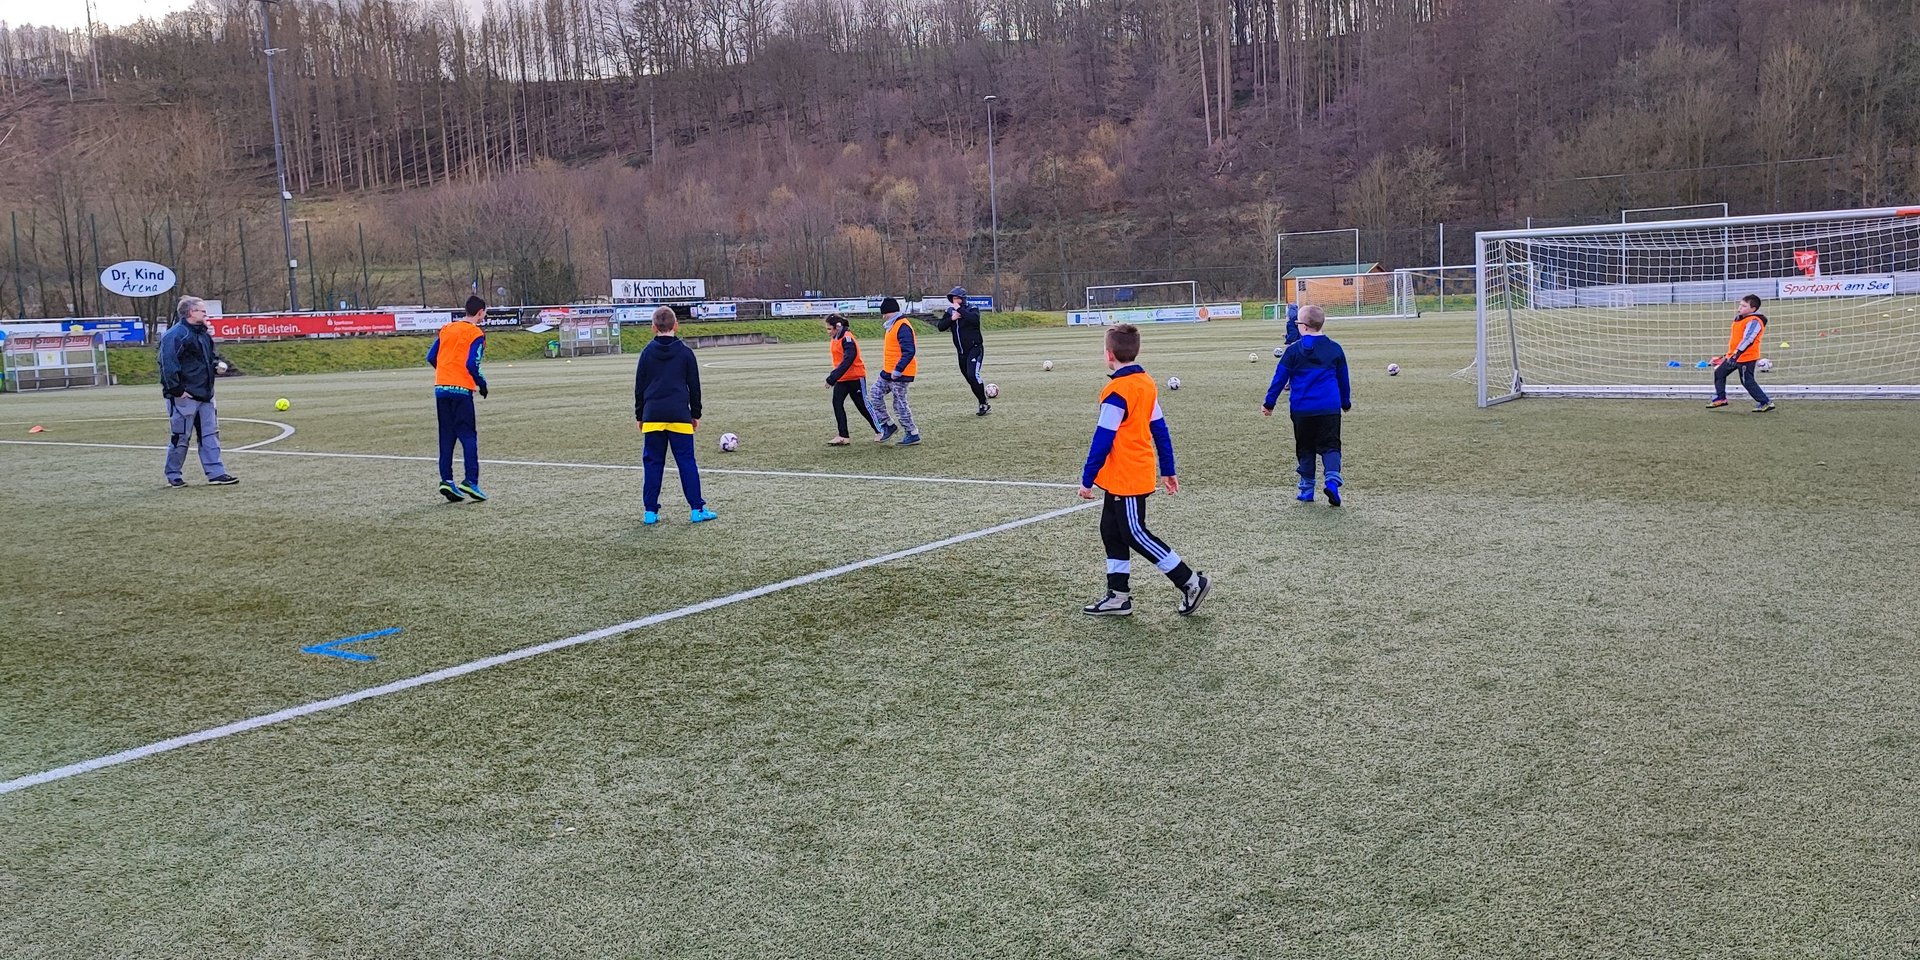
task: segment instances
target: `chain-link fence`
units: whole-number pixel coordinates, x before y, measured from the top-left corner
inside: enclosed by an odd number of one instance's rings
[[[181,292],[219,300],[228,313],[458,304],[474,292],[497,304],[546,304],[605,299],[614,278],[703,279],[710,299],[939,294],[958,284],[977,294],[996,294],[1001,308],[1064,309],[1083,304],[1087,287],[1191,280],[1203,301],[1274,300],[1283,264],[1273,235],[1235,231],[1133,235],[1102,226],[1027,224],[1000,230],[997,265],[991,228],[958,238],[889,233],[859,224],[814,236],[741,235],[722,231],[668,235],[574,223],[398,226],[394,222],[293,220],[285,230],[272,210],[216,221],[166,215],[132,217],[114,209],[12,210],[1,221],[0,316],[45,318],[116,315],[154,317]],[[1474,231],[1522,226],[1525,220],[1359,231],[1359,258],[1389,270],[1411,268],[1435,275],[1433,294],[1461,295],[1459,267],[1472,264]],[[107,292],[98,281],[102,268],[124,260],[150,260],[173,268],[179,284],[166,296],[134,300]]]

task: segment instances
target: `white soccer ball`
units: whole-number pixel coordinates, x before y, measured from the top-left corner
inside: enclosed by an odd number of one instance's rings
[[[996,398],[1000,392],[997,384],[989,383],[984,386],[984,394],[989,398]]]
[[[732,452],[738,449],[740,442],[740,438],[734,433],[728,432],[722,434],[719,441],[721,451],[726,452]]]
[[[1400,372],[1400,366],[1396,363],[1389,363],[1386,370],[1389,376],[1397,376]]]
[[[1771,360],[1767,358],[1762,358],[1757,363],[1756,367],[1759,372],[1768,372],[1772,369],[1773,365]]]
[[[1276,346],[1273,351],[1273,355],[1275,358],[1279,358],[1283,356],[1285,351],[1285,346]]]
[[[1043,360],[1042,367],[1043,371],[1049,371],[1053,369],[1053,361],[1049,360]]]
[[[1176,376],[1168,378],[1167,385],[1169,389],[1177,391],[1181,386],[1181,380]]]
[[[1258,353],[1249,353],[1248,358],[1249,362],[1258,362],[1259,358]]]

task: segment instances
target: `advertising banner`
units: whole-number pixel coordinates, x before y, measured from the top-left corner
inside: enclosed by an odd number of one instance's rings
[[[1844,276],[1824,276],[1808,278],[1783,279],[1778,282],[1777,299],[1790,299],[1853,296],[1889,296],[1894,294],[1894,276],[1888,275]]]
[[[613,299],[622,301],[701,300],[707,297],[705,280],[688,278],[690,279],[614,279],[611,285]]]
[[[107,344],[143,344],[148,342],[146,323],[136,317],[73,320],[66,321],[67,330],[102,334]]]
[[[770,303],[770,313],[777,317],[800,317],[825,316],[836,313],[846,316],[865,314],[878,314],[882,298],[865,298],[861,299],[774,301]]]
[[[1116,310],[1068,311],[1068,325],[1110,325],[1123,323],[1138,324],[1176,322],[1202,322],[1214,319],[1237,319],[1243,315],[1243,307],[1239,302]]]
[[[395,333],[395,315],[390,313],[341,313],[337,314],[236,316],[209,319],[208,324],[215,339],[247,339],[364,333]]]
[[[395,312],[394,317],[395,329],[399,331],[425,331],[438,330],[454,320],[456,316],[454,312],[449,310],[423,311]],[[515,317],[517,324],[517,313]]]
[[[738,304],[731,302],[721,303],[704,303],[693,306],[692,315],[696,320],[738,319]]]
[[[479,325],[486,328],[501,327],[519,327],[522,321],[520,311],[516,308],[493,308],[489,307],[481,319]]]

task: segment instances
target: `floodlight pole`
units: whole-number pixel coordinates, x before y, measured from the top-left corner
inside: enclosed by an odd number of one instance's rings
[[[265,56],[271,117],[283,232],[283,244],[288,276],[288,307],[291,312],[299,312],[297,269],[298,261],[294,255],[291,233],[290,203],[291,195],[288,189],[280,115],[277,103],[277,90],[273,65],[274,55],[285,51],[272,45],[270,5],[277,4],[280,0],[258,0],[262,5],[263,52]]]
[[[994,152],[994,104],[999,98],[995,95],[987,95],[982,99],[986,109],[988,124],[988,146],[993,273],[993,309],[997,311],[1004,309],[1001,302],[1000,262],[997,223],[997,183],[995,175]]]

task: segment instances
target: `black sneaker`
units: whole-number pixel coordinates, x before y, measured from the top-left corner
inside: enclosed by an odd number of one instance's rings
[[[1209,594],[1211,586],[1211,581],[1204,573],[1196,571],[1184,592],[1184,597],[1178,608],[1178,613],[1183,616],[1192,615]]]
[[[1103,598],[1082,607],[1083,613],[1092,616],[1130,616],[1133,611],[1130,595],[1109,591]]]
[[[976,415],[979,416],[985,416],[989,414],[991,410],[991,405],[987,403],[981,403],[978,407]]]
[[[166,481],[168,486],[171,488],[182,488],[187,485],[183,478],[171,478]]]
[[[240,482],[238,478],[228,474],[223,474],[209,479],[208,483],[211,485],[232,485]]]
[[[452,482],[448,481],[442,481],[437,488],[438,492],[449,502],[457,503],[463,500],[462,495]]]

